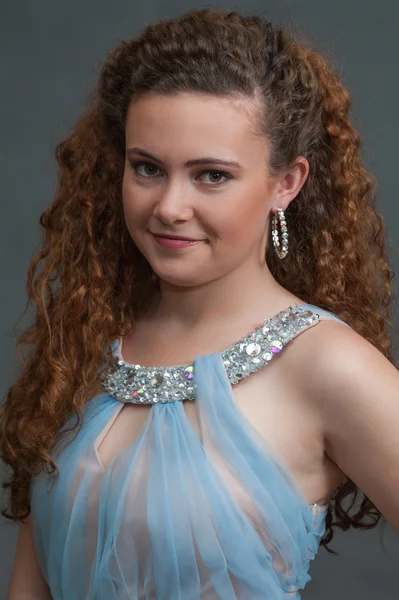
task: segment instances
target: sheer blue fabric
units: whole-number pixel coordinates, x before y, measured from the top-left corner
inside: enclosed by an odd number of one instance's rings
[[[153,404],[149,408],[144,425],[132,443],[118,451],[107,466],[101,462],[97,446],[125,405],[106,393],[95,396],[83,408],[83,425],[77,437],[67,446],[64,441],[54,447],[53,456],[61,474],[54,480],[43,473],[33,477],[31,485],[31,517],[38,560],[54,600],[165,600],[300,599],[299,592],[311,578],[308,570],[325,529],[326,505],[309,505],[294,477],[274,450],[245,417],[235,403],[220,353],[195,357],[195,369],[197,388],[195,401],[201,437],[194,430],[180,401]],[[311,304],[301,304],[306,308],[317,310],[319,317],[336,319],[349,326],[331,313]],[[68,429],[76,417],[72,417],[62,429]]]

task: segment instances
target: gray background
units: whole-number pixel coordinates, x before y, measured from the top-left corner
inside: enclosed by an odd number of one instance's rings
[[[122,39],[134,35],[145,25],[204,5],[194,2],[151,0],[140,4],[137,0],[40,1],[2,0],[0,29],[1,109],[1,206],[2,228],[0,262],[3,291],[1,295],[1,398],[13,380],[16,364],[11,330],[25,308],[27,267],[39,242],[39,214],[52,200],[56,182],[54,146],[68,131],[83,108],[84,101],[106,53]],[[212,6],[260,14],[277,24],[294,23],[317,42],[319,48],[331,54],[353,99],[352,121],[362,136],[366,168],[377,175],[379,183],[377,206],[385,221],[390,255],[394,271],[398,272],[399,254],[399,210],[397,201],[398,79],[399,42],[398,37],[399,4],[395,1],[311,0],[242,1],[238,3],[216,2]],[[339,557],[329,555],[322,547],[310,568],[311,579],[302,595],[304,599],[367,599],[392,600],[399,597],[399,538],[388,524],[383,537],[385,552],[381,547],[379,529],[362,532],[337,532],[331,547],[339,552]],[[18,525],[3,519],[0,523],[0,600],[6,596],[14,555]],[[17,330],[29,323],[29,311]]]

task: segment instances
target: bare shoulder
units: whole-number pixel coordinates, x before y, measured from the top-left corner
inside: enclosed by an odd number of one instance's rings
[[[387,358],[372,344],[354,330],[341,322],[330,319],[321,319],[318,323],[297,336],[293,341],[294,353],[297,360],[293,360],[293,368],[297,367],[297,381],[309,392],[310,397],[319,398],[321,394],[325,398],[329,391],[339,393],[340,385],[344,385],[354,378],[360,384],[361,378],[367,378],[367,373],[372,366],[375,372],[388,372],[392,374],[397,371]]]
[[[328,387],[332,393],[331,383],[335,383],[337,374],[341,373],[340,363],[347,365],[352,356],[357,354],[359,349],[364,347],[369,343],[353,330],[341,322],[330,319],[320,319],[318,322],[300,332],[287,346],[284,350],[284,371],[290,373],[290,378],[295,389],[295,394],[317,418],[320,426],[324,427],[323,423],[325,416],[323,409],[323,404],[326,399],[325,391]]]
[[[343,323],[332,319],[320,319],[318,323],[302,332],[292,342],[291,367],[295,375],[295,380],[310,401],[314,401],[321,409],[327,400],[334,401],[344,392],[349,393],[348,385],[352,389],[371,376],[370,371],[376,373],[377,379],[381,379],[382,373],[388,372],[392,375],[398,371],[377,348],[354,330]]]
[[[296,382],[305,398],[319,414],[325,442],[325,452],[336,464],[372,501],[399,533],[399,447],[397,443],[399,416],[399,370],[372,344],[356,332],[338,321],[322,320],[293,339],[290,368],[295,372]]]

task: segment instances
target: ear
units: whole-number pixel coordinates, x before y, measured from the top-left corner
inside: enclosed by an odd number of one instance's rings
[[[285,174],[278,179],[275,189],[274,197],[276,201],[277,206],[285,210],[290,203],[298,194],[307,179],[309,172],[309,164],[306,158],[301,156],[296,159],[294,163]]]

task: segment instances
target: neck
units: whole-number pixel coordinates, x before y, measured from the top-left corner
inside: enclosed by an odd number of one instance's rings
[[[257,266],[239,268],[219,278],[201,285],[188,287],[173,285],[160,279],[160,291],[154,311],[150,318],[160,325],[169,325],[177,329],[185,329],[207,325],[219,324],[237,318],[244,313],[248,315],[248,307],[251,307],[251,316],[255,322],[273,315],[298,300],[275,281],[266,264],[261,267]]]

